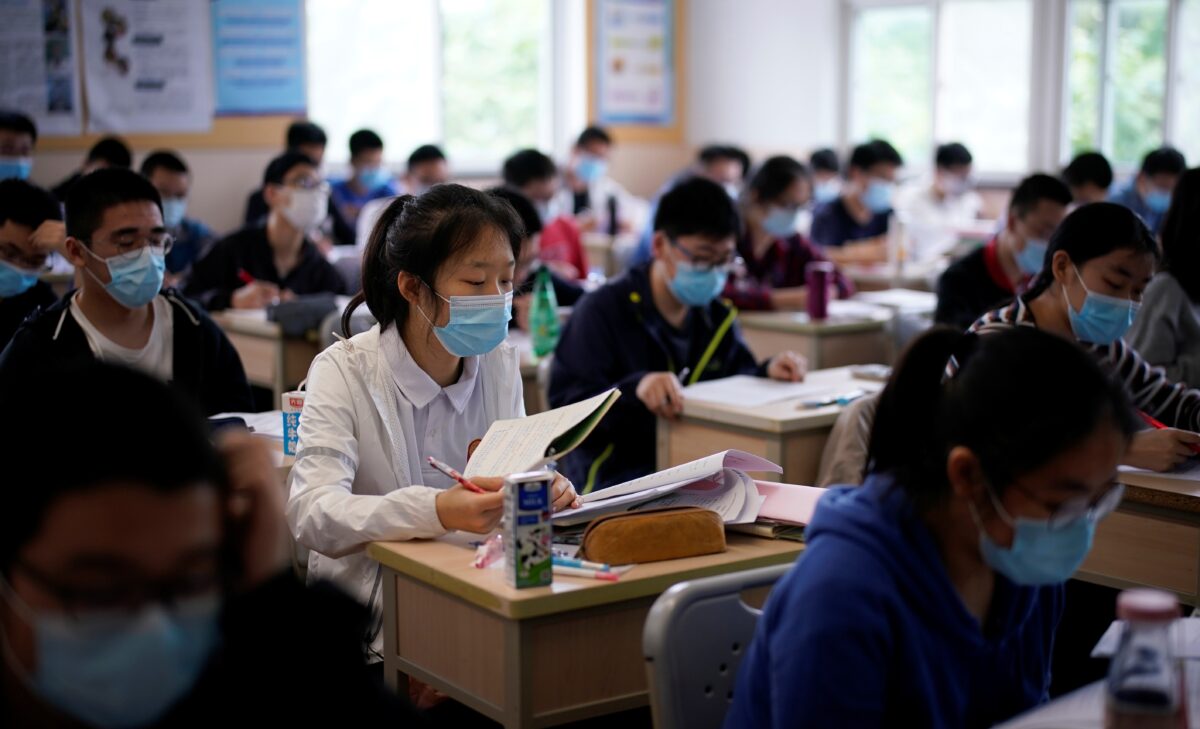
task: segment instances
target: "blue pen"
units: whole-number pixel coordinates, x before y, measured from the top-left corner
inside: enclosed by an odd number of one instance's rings
[[[607,564],[554,555],[552,558],[553,565],[608,572],[612,568]]]

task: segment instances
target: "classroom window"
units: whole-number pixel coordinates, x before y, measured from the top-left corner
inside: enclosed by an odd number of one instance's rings
[[[1089,149],[1099,149],[1119,168],[1135,167],[1145,152],[1163,143],[1165,127],[1170,4],[1167,0],[1073,0],[1070,6],[1068,37],[1068,98],[1066,127],[1067,143],[1064,158]]]
[[[358,128],[371,127],[384,138],[386,160],[398,170],[411,150],[422,143],[441,143],[457,172],[494,172],[503,157],[518,146],[550,147],[551,94],[546,72],[551,37],[548,26],[549,0],[507,0],[501,4],[480,0],[366,0],[307,0],[309,116],[330,134],[326,160],[336,166],[348,161],[347,137]]]
[[[1183,0],[1177,12],[1177,23],[1174,46],[1177,50],[1177,59],[1173,66],[1174,75],[1172,93],[1173,108],[1172,121],[1172,140],[1186,156],[1192,166],[1200,165],[1200,0]]]
[[[854,10],[851,35],[850,143],[876,136],[890,139],[913,169],[930,168],[934,145],[957,140],[970,147],[976,159],[976,169],[985,173],[1018,173],[1028,168],[1033,9],[1031,0],[942,0],[938,2],[903,3],[851,0]]]

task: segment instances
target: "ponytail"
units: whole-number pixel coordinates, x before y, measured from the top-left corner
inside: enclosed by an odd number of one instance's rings
[[[397,320],[398,311],[402,305],[406,316],[407,303],[395,290],[395,282],[399,271],[389,277],[388,250],[387,240],[389,233],[397,224],[407,204],[415,198],[410,195],[404,195],[396,198],[386,207],[372,228],[364,254],[361,277],[361,288],[352,298],[342,314],[341,325],[343,336],[350,337],[352,316],[359,306],[366,303],[372,314],[384,329]]]
[[[868,472],[889,474],[921,510],[941,502],[950,492],[945,463],[952,448],[964,445],[975,454],[988,481],[1000,493],[1017,477],[1045,464],[1091,435],[1100,424],[1110,423],[1128,439],[1139,428],[1124,387],[1101,370],[1094,358],[1075,344],[1035,328],[1019,327],[977,336],[942,327],[928,331],[909,347],[880,397],[868,448]],[[954,375],[948,375],[952,359],[955,367]]]

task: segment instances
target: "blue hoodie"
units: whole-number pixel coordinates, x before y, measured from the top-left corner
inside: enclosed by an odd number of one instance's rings
[[[797,565],[774,588],[740,671],[725,729],[779,727],[988,727],[1047,699],[1053,638],[1063,607],[1063,586],[1033,588],[1016,586],[998,573],[986,624],[982,627],[966,609],[950,580],[934,540],[904,492],[887,476],[872,475],[861,488],[834,488],[823,496],[806,534],[807,548]]]

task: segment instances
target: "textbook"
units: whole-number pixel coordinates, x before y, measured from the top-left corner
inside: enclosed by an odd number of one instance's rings
[[[619,389],[611,389],[586,400],[526,417],[494,421],[468,461],[464,476],[499,476],[536,470],[572,451],[586,438],[620,395]]]
[[[728,450],[582,496],[583,505],[577,509],[566,509],[554,515],[551,520],[555,526],[569,526],[585,523],[608,514],[654,508],[693,506],[716,511],[727,524],[749,524],[754,522],[765,499],[758,491],[753,480],[744,472],[751,471],[781,472],[782,468],[770,461],[738,450]]]

